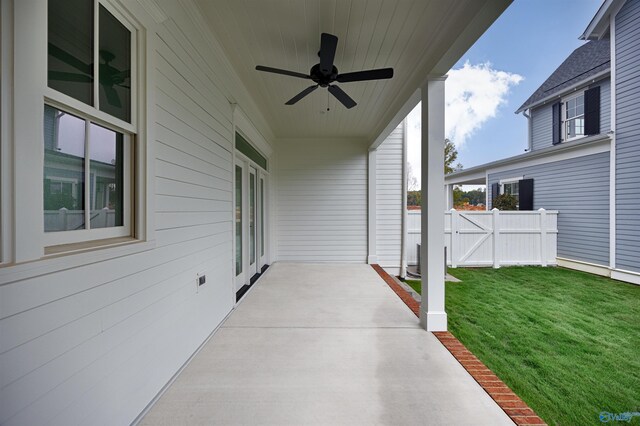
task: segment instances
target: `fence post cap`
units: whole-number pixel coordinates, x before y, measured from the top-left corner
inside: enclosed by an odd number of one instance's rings
[[[543,211],[547,211],[543,208],[539,208],[538,211],[542,212]]]
[[[458,211],[454,208],[451,208],[450,211],[451,212],[453,212]]]
[[[494,212],[496,212],[500,210],[494,207],[491,211]]]
[[[60,211],[65,211],[65,212],[69,210],[65,207],[63,207],[58,210]]]

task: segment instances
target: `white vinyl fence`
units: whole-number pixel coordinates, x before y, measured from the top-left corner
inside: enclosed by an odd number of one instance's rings
[[[543,209],[535,211],[500,211],[496,209],[489,211],[457,211],[453,209],[445,213],[445,242],[447,253],[447,264],[452,267],[465,266],[484,266],[499,267],[505,265],[556,265],[557,247],[557,211],[547,211]],[[412,265],[417,264],[417,246],[420,242],[420,231],[421,211],[409,211],[407,226],[408,234],[406,240],[407,264]]]
[[[60,231],[81,229],[84,228],[85,212],[82,210],[67,210],[65,207],[58,210],[44,210],[44,218],[45,230],[50,231]],[[114,209],[103,208],[103,209],[90,211],[90,223],[92,228],[103,228],[115,226],[116,212]]]

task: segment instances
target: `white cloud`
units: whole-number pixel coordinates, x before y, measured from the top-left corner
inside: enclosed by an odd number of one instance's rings
[[[458,148],[464,145],[472,134],[483,126],[485,122],[496,116],[499,107],[506,103],[510,89],[522,81],[523,77],[517,74],[493,69],[489,62],[473,65],[466,62],[462,68],[450,70],[446,81],[445,92],[445,136],[454,142]],[[421,107],[419,103],[414,110],[407,116],[408,124],[408,160],[412,165],[414,175],[419,178],[421,172],[420,155],[421,121]]]
[[[517,74],[493,69],[489,62],[473,65],[466,61],[462,68],[450,70],[446,81],[445,92],[445,134],[458,148],[464,145],[470,136],[488,120],[496,116],[498,108],[505,103],[511,87],[520,83],[524,78]]]

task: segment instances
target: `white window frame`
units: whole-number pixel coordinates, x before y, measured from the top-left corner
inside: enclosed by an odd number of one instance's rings
[[[132,209],[131,199],[133,182],[131,172],[133,149],[137,133],[137,102],[136,83],[138,57],[137,50],[138,29],[120,12],[105,0],[94,0],[93,89],[93,107],[49,87],[45,89],[44,103],[85,120],[85,167],[84,174],[85,178],[84,199],[85,229],[75,230],[45,232],[44,238],[46,247],[114,238],[132,236],[131,220],[135,213]],[[124,135],[123,194],[123,225],[115,227],[91,229],[91,214],[90,151],[92,145],[89,130],[91,124],[96,124]],[[100,88],[98,75],[100,31],[98,24],[100,11],[100,6],[113,15],[131,34],[130,44],[131,54],[130,86],[131,90],[131,124],[104,112],[100,110]]]
[[[503,179],[499,181],[500,189],[500,193],[502,196],[505,192],[505,185],[508,184],[518,183],[519,181],[524,179],[524,176],[519,176],[521,177],[516,177]]]
[[[584,94],[586,89],[582,89],[571,94],[561,99],[561,105],[562,131],[563,140],[565,141],[576,140],[585,137],[584,131],[585,123],[584,98]],[[568,101],[581,97],[583,97],[583,111],[582,115],[578,115],[567,120],[567,107],[566,105]],[[568,129],[567,122],[574,119],[582,117],[583,121],[583,134],[569,137],[568,133]]]
[[[149,72],[154,66],[154,39],[148,37],[149,29],[156,25],[151,16],[136,2],[123,4],[114,0],[94,0],[96,5],[101,4],[132,32],[132,100],[131,123],[125,122],[47,87],[47,2],[35,4],[18,0],[0,0],[2,11],[2,69],[0,73],[2,85],[2,129],[0,142],[1,156],[0,178],[2,202],[0,209],[1,245],[0,260],[0,282],[7,276],[27,277],[34,273],[53,271],[151,249],[155,246],[153,186],[154,182],[153,145],[146,142],[153,139],[154,106],[152,89],[155,85],[155,77]],[[131,175],[130,195],[131,227],[127,237],[85,240],[77,244],[70,243],[47,250],[49,243],[44,231],[43,186],[44,161],[43,148],[43,123],[45,103],[121,133],[134,134],[133,155],[129,156]],[[62,254],[73,256],[64,260],[58,258]]]

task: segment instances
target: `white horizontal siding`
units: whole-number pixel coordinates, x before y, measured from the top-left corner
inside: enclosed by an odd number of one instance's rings
[[[232,257],[232,112],[226,97],[232,78],[224,73],[227,68],[176,2],[162,2],[170,19],[158,27],[158,34],[149,34],[156,67],[150,71],[155,77],[154,98],[156,103],[154,119],[155,153],[155,249],[5,284],[0,289],[0,424],[130,424],[233,307]],[[207,283],[198,288],[194,280],[199,272],[206,272]]]
[[[377,149],[376,161],[376,252],[379,264],[395,274],[399,269],[401,261],[402,226],[403,193],[402,189],[403,136],[403,124],[401,123]]]
[[[321,140],[303,140],[285,139],[279,141],[276,167],[277,185],[277,199],[276,236],[277,259],[281,261],[331,262],[366,262],[367,251],[367,144],[358,141],[329,139]]]

